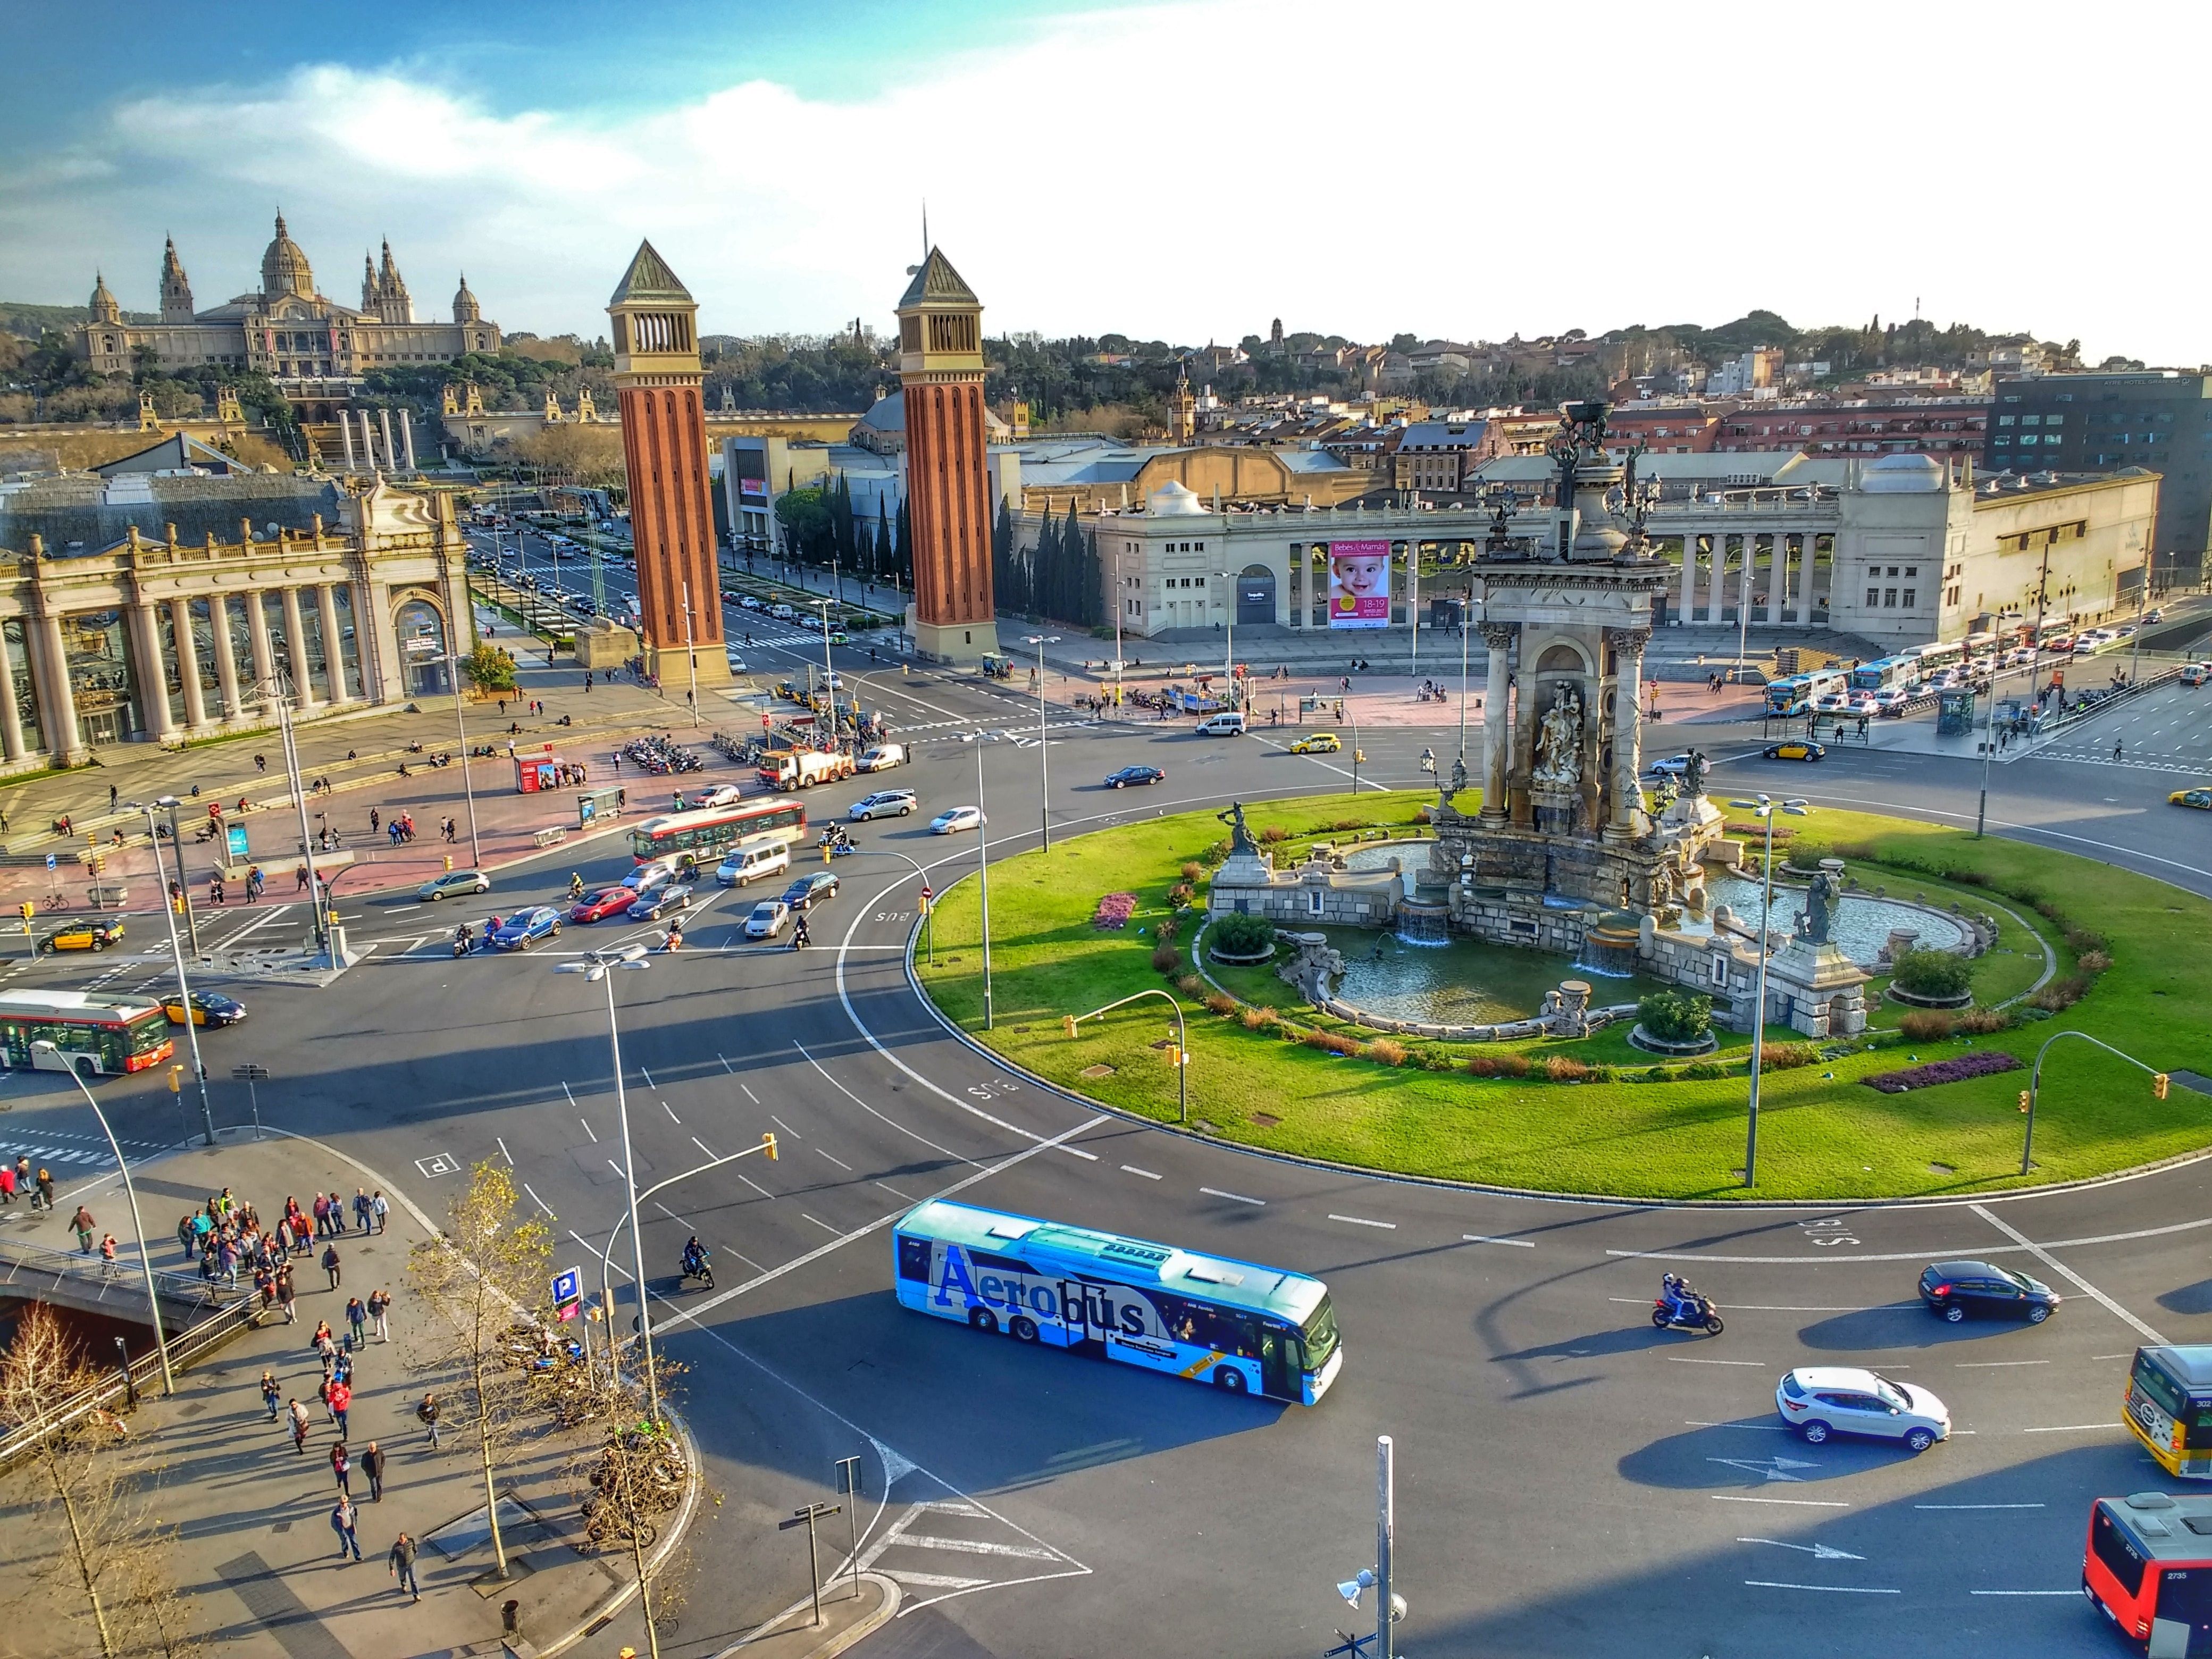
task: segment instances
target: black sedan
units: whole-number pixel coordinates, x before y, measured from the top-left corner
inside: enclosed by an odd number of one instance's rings
[[[1159,769],[1143,765],[1133,765],[1120,769],[1103,779],[1103,787],[1117,789],[1130,786],[1155,784],[1164,781],[1164,772]]]
[[[794,913],[810,911],[814,904],[836,896],[840,885],[839,878],[826,871],[815,871],[801,877],[791,884],[781,896],[782,902]]]
[[[2022,1319],[2032,1323],[2042,1323],[2057,1308],[2063,1298],[2040,1280],[1977,1261],[1952,1261],[1936,1263],[1924,1269],[1918,1284],[1919,1296],[1930,1311],[1955,1324],[1971,1316]]]

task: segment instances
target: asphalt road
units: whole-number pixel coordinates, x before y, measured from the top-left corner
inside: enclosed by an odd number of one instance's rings
[[[2076,1589],[2089,1499],[2163,1483],[2118,1424],[2128,1355],[2140,1340],[2212,1340],[2212,1163],[2050,1197],[1894,1208],[1695,1210],[1532,1200],[1318,1171],[1142,1128],[1026,1085],[945,1035],[909,993],[901,963],[921,872],[942,886],[975,866],[974,837],[931,838],[919,818],[863,825],[807,953],[744,944],[736,928],[754,896],[716,893],[687,927],[687,950],[617,978],[634,1165],[643,1185],[778,1133],[781,1161],[750,1158],[673,1187],[644,1208],[647,1266],[665,1345],[691,1368],[684,1390],[724,1502],[702,1528],[700,1581],[672,1652],[713,1654],[805,1589],[804,1547],[773,1522],[830,1486],[835,1457],[864,1456],[863,1558],[903,1580],[909,1613],[858,1651],[884,1656],[1316,1655],[1358,1622],[1330,1587],[1372,1559],[1374,1436],[1397,1437],[1403,1645],[1419,1655],[2053,1655],[2103,1651],[2110,1639]],[[580,927],[528,955],[453,961],[441,943],[453,915],[372,900],[351,905],[350,936],[379,948],[330,992],[258,991],[246,1026],[204,1038],[210,1072],[258,1060],[269,1121],[327,1138],[434,1211],[469,1161],[508,1161],[575,1262],[596,1258],[621,1210],[621,1159],[603,989],[550,970],[572,950],[644,930]],[[902,1312],[891,1299],[888,1222],[914,1201],[953,1190],[971,1200],[1295,1267],[1328,1279],[1346,1333],[1345,1371],[1319,1408],[1282,1407],[998,1340]],[[2164,806],[2203,728],[2179,691],[2128,710],[2118,741],[2172,744],[2170,766],[2035,757],[1993,767],[1990,823],[2212,892],[2212,817]],[[1348,757],[1289,757],[1284,736],[1210,742],[1174,728],[1088,727],[1054,717],[1054,825],[1070,835],[1132,814],[1350,786]],[[1840,1442],[1814,1449],[1777,1429],[1772,1393],[1786,1367],[1873,1362],[1943,1396],[1960,1432],[1924,1455]],[[1750,733],[1662,728],[1654,753],[1692,739],[1719,757],[1715,793],[1765,787],[1842,805],[1970,819],[1978,777],[1922,756],[1844,751],[1817,769],[1736,758]],[[902,714],[920,758],[901,776],[930,811],[974,800],[975,754],[960,732],[1033,732],[1035,702],[977,681],[876,674],[861,696]],[[1907,1304],[1923,1261],[1981,1255],[2051,1279],[2069,1301],[2041,1328],[1942,1325]],[[1038,751],[1001,739],[981,750],[997,850],[1030,845],[1038,803]],[[1668,1267],[1689,1273],[1728,1313],[1720,1340],[1653,1331],[1648,1300]],[[1369,733],[1362,784],[1413,786],[1423,746],[1449,757],[1452,729]],[[87,1127],[50,1079],[6,1077],[7,1136]],[[173,1132],[178,1105],[152,1079],[104,1085],[125,1135]],[[80,961],[12,970],[5,983],[160,984],[158,972]],[[555,897],[574,853],[499,880],[499,908]],[[675,1257],[692,1231],[715,1251],[720,1289],[680,1288]],[[1166,769],[1164,787],[1113,795],[1097,779],[1138,760]],[[582,873],[614,879],[628,861],[605,842]]]

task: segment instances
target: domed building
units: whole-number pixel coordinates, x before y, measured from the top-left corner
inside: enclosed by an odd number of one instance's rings
[[[380,264],[364,253],[361,306],[349,308],[318,291],[310,260],[279,212],[261,260],[259,288],[204,311],[194,307],[190,283],[173,240],[167,243],[156,280],[160,322],[131,322],[100,276],[90,303],[91,319],[76,331],[75,352],[95,374],[129,374],[140,348],[151,347],[158,367],[170,370],[212,366],[259,372],[277,382],[306,423],[330,422],[360,392],[364,377],[372,370],[449,362],[467,354],[500,349],[501,327],[487,320],[464,277],[454,297],[451,321],[419,320],[388,241],[382,243]]]

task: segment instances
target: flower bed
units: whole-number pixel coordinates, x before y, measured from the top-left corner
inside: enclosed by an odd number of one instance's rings
[[[1099,901],[1092,919],[1093,927],[1116,930],[1125,927],[1132,916],[1138,902],[1137,894],[1124,891],[1107,894]]]
[[[1861,1079],[1866,1085],[1891,1095],[2020,1068],[2021,1061],[2016,1055],[2002,1050],[1984,1049],[1900,1071],[1879,1073]]]

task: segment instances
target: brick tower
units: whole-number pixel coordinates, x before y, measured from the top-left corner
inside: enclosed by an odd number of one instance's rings
[[[702,367],[696,329],[696,303],[648,242],[642,241],[609,305],[637,574],[643,648],[648,667],[671,697],[688,690],[694,676],[700,684],[728,681],[703,424]]]
[[[993,507],[987,476],[980,300],[933,246],[898,304],[908,496],[914,568],[913,631],[919,654],[939,661],[972,662],[997,648],[992,570]]]

